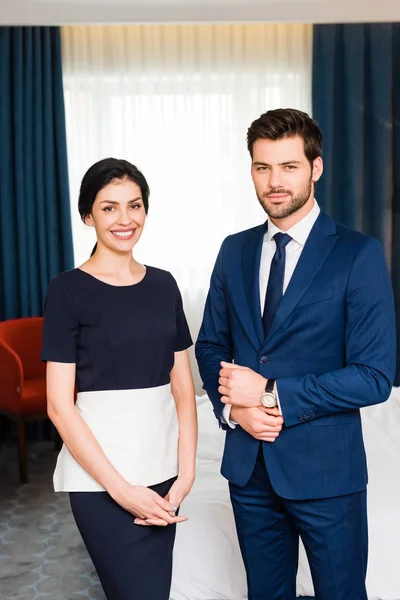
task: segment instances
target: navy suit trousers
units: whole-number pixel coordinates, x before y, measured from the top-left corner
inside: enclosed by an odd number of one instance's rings
[[[316,598],[320,600],[367,600],[365,584],[368,548],[366,491],[332,498],[307,500],[288,500],[278,496],[272,487],[265,464],[261,443],[254,472],[246,486],[242,487],[229,483],[240,546],[247,574],[248,600],[294,600],[296,596],[296,578],[298,563],[299,535],[305,547],[310,566]]]

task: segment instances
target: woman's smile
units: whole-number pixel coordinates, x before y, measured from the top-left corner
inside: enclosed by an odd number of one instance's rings
[[[124,230],[111,230],[111,233],[116,237],[120,239],[131,240],[134,235],[137,229],[138,228],[132,228],[134,229]]]

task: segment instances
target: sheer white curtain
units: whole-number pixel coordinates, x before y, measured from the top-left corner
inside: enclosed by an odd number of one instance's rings
[[[250,123],[267,109],[289,106],[311,111],[312,25],[261,24],[207,25],[186,25],[67,26],[62,28],[64,83],[74,242],[76,264],[82,263],[89,255],[94,242],[93,233],[80,222],[76,207],[80,180],[91,163],[107,156],[124,158],[136,164],[145,174],[151,189],[149,214],[146,229],[135,253],[139,261],[171,270],[180,285],[193,335],[197,334],[212,267],[222,240],[227,235],[262,222],[265,218],[253,191],[250,175],[250,161],[246,146],[246,132]]]

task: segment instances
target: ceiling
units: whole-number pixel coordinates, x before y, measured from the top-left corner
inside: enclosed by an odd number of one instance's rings
[[[197,22],[245,22],[260,21],[318,23],[331,22],[347,22],[400,21],[400,0],[0,0],[0,24],[7,25],[83,24],[88,23],[172,23]]]

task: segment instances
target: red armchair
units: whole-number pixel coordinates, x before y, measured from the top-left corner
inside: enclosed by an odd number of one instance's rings
[[[0,414],[13,420],[17,423],[18,431],[18,450],[20,482],[27,483],[27,459],[25,422],[47,418],[45,366],[40,359],[42,340],[43,318],[39,317],[35,318],[24,318],[0,322]]]

